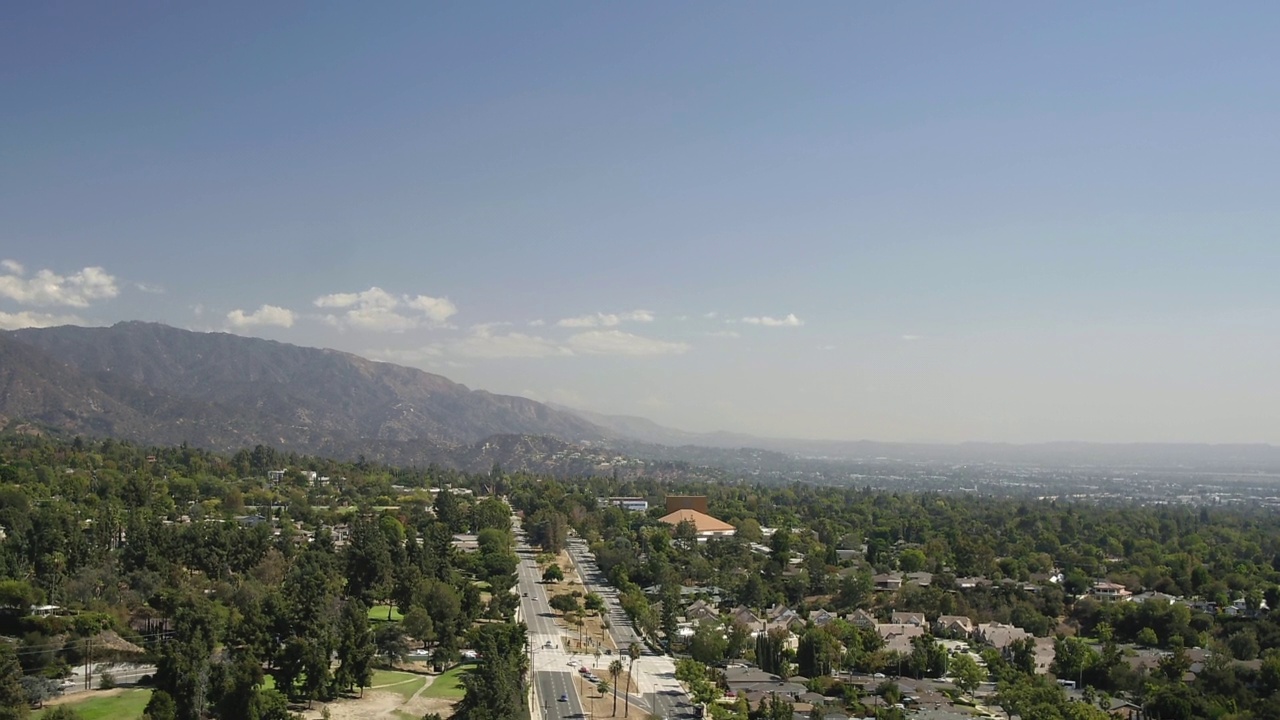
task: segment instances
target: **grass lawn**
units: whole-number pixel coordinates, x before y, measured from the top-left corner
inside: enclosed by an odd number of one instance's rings
[[[377,620],[386,621],[388,617],[388,609],[391,609],[390,619],[394,621],[399,621],[403,619],[403,615],[394,607],[386,605],[375,605],[370,608],[368,612],[368,617],[372,620]]]
[[[461,683],[463,675],[474,668],[473,663],[456,667],[437,677],[432,684],[424,690],[423,696],[428,697],[450,699],[458,699],[464,696],[464,689]]]
[[[382,691],[392,692],[401,696],[406,700],[412,697],[426,682],[427,678],[418,674],[380,670],[374,673],[371,689]]]
[[[94,692],[84,693],[82,700],[66,704],[77,712],[83,720],[135,720],[141,717],[152,692],[150,689],[128,689],[119,694],[111,696],[96,697]],[[45,710],[41,709],[33,712],[30,717],[37,720],[44,714]]]

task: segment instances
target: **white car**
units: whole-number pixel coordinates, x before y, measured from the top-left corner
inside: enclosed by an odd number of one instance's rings
[[[578,661],[574,660],[569,660],[571,661],[568,661],[567,665],[572,666],[576,666],[579,664]]]

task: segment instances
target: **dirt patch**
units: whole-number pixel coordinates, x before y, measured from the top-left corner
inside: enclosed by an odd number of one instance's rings
[[[611,686],[610,691],[602,696],[594,685],[579,677],[576,683],[576,687],[584,709],[591,717],[600,718],[613,716],[614,701],[614,692],[612,688],[612,681],[607,674],[607,662],[595,673],[602,678],[610,682]],[[626,699],[624,692],[627,687],[628,675],[625,670],[618,678],[617,707],[617,717],[622,717],[625,707]],[[633,695],[638,691],[633,683],[631,688]],[[633,702],[632,715],[636,712]]]
[[[437,713],[446,718],[452,715],[453,707],[457,700],[449,699],[424,697],[421,690],[407,700],[397,693],[380,690],[366,690],[363,698],[354,698],[338,700],[327,704],[331,720],[385,720],[406,717],[419,718],[428,713]],[[326,705],[321,703],[314,703],[312,709],[301,714],[308,720],[319,720]],[[422,688],[429,687],[430,682]]]

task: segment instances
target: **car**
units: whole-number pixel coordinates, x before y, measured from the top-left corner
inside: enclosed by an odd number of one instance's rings
[[[589,669],[585,667],[579,667],[578,670],[579,674],[586,675],[590,673]]]
[[[561,694],[559,698],[559,702],[567,702],[568,700],[567,694]]]
[[[876,672],[878,673],[874,673],[872,677],[876,679],[883,679],[886,677],[884,673]]]
[[[528,592],[523,592],[522,595],[522,597],[529,597]]]
[[[577,660],[570,659],[572,660],[568,661],[567,665],[572,666],[576,666],[579,664]],[[585,668],[582,669],[585,670]]]

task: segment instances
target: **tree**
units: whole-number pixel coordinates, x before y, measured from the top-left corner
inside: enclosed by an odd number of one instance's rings
[[[968,653],[963,653],[951,658],[949,665],[949,673],[954,679],[956,685],[964,694],[972,694],[987,677],[987,673]]]
[[[597,685],[597,689],[599,693],[599,697],[603,698],[605,694],[609,692],[611,688],[609,681],[603,680]]]
[[[145,717],[151,720],[175,720],[177,712],[176,705],[171,695],[164,690],[156,689],[153,693],[144,710]]]
[[[18,611],[26,612],[29,607],[39,601],[41,594],[39,590],[33,587],[27,581],[11,579],[0,581],[0,608]]]
[[[410,636],[422,643],[424,648],[433,635],[433,624],[432,619],[426,609],[420,606],[414,606],[406,613],[401,624],[402,630]]]
[[[641,647],[636,643],[631,643],[628,647],[627,652],[629,659],[627,687],[625,694],[624,717],[628,716],[629,712],[630,688],[633,668],[635,660],[641,656]]]
[[[404,635],[401,625],[397,623],[387,623],[379,627],[375,634],[375,644],[378,653],[387,659],[388,663],[393,665],[402,661],[410,650],[404,640]]]
[[[346,691],[357,685],[363,695],[363,689],[371,683],[372,673],[372,663],[377,651],[373,635],[369,626],[368,611],[365,605],[355,598],[345,602],[339,620],[337,632],[337,659],[340,664],[334,674],[334,686],[337,691]]]
[[[63,689],[61,683],[54,679],[41,676],[26,675],[21,678],[22,687],[28,703],[39,707],[43,707],[44,702],[52,698],[63,694]]]
[[[542,576],[543,583],[562,582],[564,579],[564,575],[559,565],[553,564],[547,567]]]
[[[1136,640],[1138,644],[1148,647],[1154,647],[1159,644],[1159,640],[1155,630],[1149,627],[1144,627],[1137,635]]]
[[[728,640],[722,628],[717,624],[702,621],[695,629],[694,634],[690,640],[688,650],[693,659],[704,664],[711,665],[726,659]]]
[[[605,608],[605,604],[602,597],[598,593],[591,592],[586,595],[584,599],[584,608],[590,612],[601,613]]]
[[[558,554],[564,549],[568,535],[568,522],[566,517],[558,511],[547,509],[543,509],[534,513],[525,524],[531,542],[541,546],[546,553]]]
[[[611,661],[608,667],[608,672],[613,684],[613,703],[612,714],[616,716],[617,694],[617,682],[623,670],[622,660],[616,659]]]
[[[19,720],[27,718],[29,714],[29,707],[27,699],[21,680],[23,673],[15,651],[9,643],[0,641],[0,720]]]
[[[360,599],[367,604],[372,604],[386,595],[393,579],[391,554],[386,534],[375,520],[367,516],[361,516],[352,523],[350,540],[344,554],[346,585],[346,595]]]
[[[552,597],[549,602],[550,607],[563,613],[576,612],[580,607],[577,599],[571,595],[567,594],[560,594]]]
[[[82,716],[69,706],[65,705],[60,705],[48,709],[41,715],[42,720],[82,720]]]
[[[785,647],[789,632],[786,628],[777,627],[756,636],[756,663],[765,672],[785,677],[789,675],[785,655]]]

